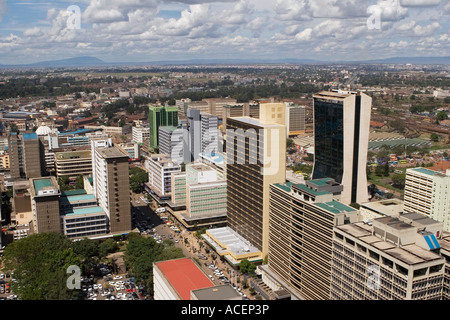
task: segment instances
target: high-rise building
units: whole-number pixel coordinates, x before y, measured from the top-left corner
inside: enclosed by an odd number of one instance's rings
[[[449,267],[448,263],[450,243],[448,234],[442,234],[442,223],[416,213],[409,213],[394,217],[379,217],[370,222],[360,222],[334,227],[332,258],[331,287],[331,300],[439,300],[448,298],[448,291]]]
[[[446,170],[446,174],[425,168],[420,167],[418,168],[410,168],[406,170],[404,202],[404,212],[417,212],[438,221],[443,222],[443,229],[450,232],[450,170]]]
[[[201,114],[201,153],[211,154],[215,154],[221,152],[221,141],[219,141],[220,136],[219,135],[219,131],[218,127],[219,125],[218,121],[218,117],[214,115],[203,113],[205,114]]]
[[[129,172],[128,155],[121,151],[115,147],[108,147],[106,148],[96,148],[93,157],[94,166],[93,167],[93,183],[98,203],[108,217],[111,233],[128,232],[131,228],[130,190],[129,183]]]
[[[150,148],[154,150],[154,149],[158,148],[159,126],[171,126],[178,127],[178,107],[155,106],[149,105],[149,120],[150,142]]]
[[[359,203],[368,202],[368,190],[366,168],[369,134],[371,109],[371,97],[362,92],[321,92],[314,95],[314,166],[312,178],[317,179],[328,177],[343,185],[342,202],[348,204],[354,202]]]
[[[226,169],[227,191],[227,214],[228,226],[239,234],[243,236],[265,256],[268,252],[269,212],[269,198],[270,184],[285,182],[286,172],[286,159],[285,155],[286,147],[285,108],[284,103],[266,103],[260,105],[260,120],[248,117],[228,118],[226,147],[227,151]]]
[[[12,133],[9,137],[9,142],[8,147],[10,158],[10,170],[12,179],[23,178],[34,178],[41,177],[43,174],[42,166],[44,165],[44,149],[36,133],[28,133],[20,134]]]
[[[180,164],[184,162],[184,154],[183,152],[184,148],[183,133],[183,129],[171,126],[161,126],[159,129],[159,153],[168,155],[175,161]]]
[[[55,177],[47,177],[43,178],[36,178],[30,179],[30,193],[32,213],[33,218],[32,223],[33,230],[35,233],[50,232],[55,232],[59,233],[62,232],[61,225],[59,202],[60,194],[59,187]]]
[[[289,182],[270,185],[269,245],[269,256],[268,265],[258,267],[264,272],[263,280],[275,292],[281,287],[290,292],[292,299],[322,300],[329,300],[330,293],[331,257],[333,234],[333,230],[335,226],[358,221],[358,210],[337,201],[335,194],[342,190],[341,186],[336,184],[331,180],[320,179],[307,181],[303,184],[296,184]]]
[[[202,128],[201,115],[200,110],[196,109],[189,109],[187,114],[188,118],[188,122],[189,152],[190,159],[185,159],[185,163],[189,163],[198,159],[200,152],[201,154],[202,142]]]

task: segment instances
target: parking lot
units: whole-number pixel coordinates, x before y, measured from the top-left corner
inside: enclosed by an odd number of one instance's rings
[[[17,296],[11,292],[11,287],[10,289],[12,279],[11,275],[2,273],[0,273],[0,300],[16,300]]]

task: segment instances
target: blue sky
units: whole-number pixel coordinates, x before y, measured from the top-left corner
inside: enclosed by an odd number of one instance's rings
[[[298,58],[328,60],[359,60],[400,56],[450,56],[450,4],[449,0],[217,0],[90,0],[28,1],[0,0],[0,64],[16,64],[89,55],[111,62],[175,60],[209,58],[244,58],[251,59]],[[74,16],[66,9],[72,5],[78,6],[80,10],[80,28],[71,29],[67,22]]]

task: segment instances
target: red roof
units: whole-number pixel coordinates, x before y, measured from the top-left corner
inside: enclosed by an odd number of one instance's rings
[[[185,258],[181,259],[178,259],[160,262],[156,264],[183,300],[190,300],[190,292],[193,290],[211,287],[215,286],[212,282],[190,258]]]

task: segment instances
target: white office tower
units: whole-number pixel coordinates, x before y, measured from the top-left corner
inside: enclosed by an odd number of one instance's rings
[[[97,197],[96,179],[95,178],[96,171],[95,150],[99,148],[105,148],[110,147],[112,146],[112,142],[111,138],[107,138],[109,139],[99,140],[95,140],[91,141],[91,146],[92,166],[92,171],[94,179],[93,180],[93,185],[94,195]]]
[[[210,114],[201,114],[201,142],[202,144],[201,148],[201,152],[205,154],[216,154],[220,153],[220,149],[218,123],[218,117]]]

